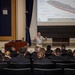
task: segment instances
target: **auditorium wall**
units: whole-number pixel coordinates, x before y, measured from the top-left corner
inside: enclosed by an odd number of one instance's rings
[[[16,40],[19,40],[23,38],[24,37],[25,39],[25,30],[26,23],[25,19],[26,21],[25,14],[25,0],[16,0]],[[4,47],[4,44],[8,42],[9,41],[0,41],[0,49]]]

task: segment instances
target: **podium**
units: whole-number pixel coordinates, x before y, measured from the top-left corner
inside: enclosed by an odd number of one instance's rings
[[[20,47],[22,47],[27,46],[27,42],[23,41],[25,42],[10,42],[5,44],[5,50],[9,47],[14,46],[17,51]]]

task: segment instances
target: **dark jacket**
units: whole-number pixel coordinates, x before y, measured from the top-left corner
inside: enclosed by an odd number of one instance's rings
[[[41,59],[37,59],[34,63],[42,63],[40,64],[45,63],[51,63],[51,60],[46,58],[39,58]]]
[[[11,62],[14,63],[30,63],[30,59],[27,58],[22,55],[18,55],[17,57],[13,58]]]
[[[62,54],[62,56],[66,56],[67,54],[67,50],[61,50]]]
[[[35,61],[38,59],[37,53],[39,52],[33,52],[31,56],[32,60]]]
[[[11,51],[11,57],[13,58],[18,56],[18,53],[15,51]]]
[[[62,56],[54,56],[53,55],[52,60],[65,60],[67,59]]]
[[[47,50],[45,54],[46,54],[46,58],[47,57],[51,56],[53,51],[51,50]]]

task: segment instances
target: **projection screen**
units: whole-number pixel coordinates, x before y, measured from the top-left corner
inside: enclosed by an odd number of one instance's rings
[[[38,27],[40,25],[49,25],[55,23],[53,24],[58,23],[61,25],[62,22],[63,24],[66,23],[64,24],[69,23],[74,23],[74,25],[75,25],[74,21],[75,23],[75,0],[37,0],[37,23]]]

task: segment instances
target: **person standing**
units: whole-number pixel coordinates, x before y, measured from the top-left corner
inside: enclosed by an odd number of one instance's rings
[[[38,32],[36,37],[34,37],[34,39],[36,42],[36,46],[42,47],[42,44],[44,40],[47,40],[47,37],[45,38],[42,36],[40,32]]]

